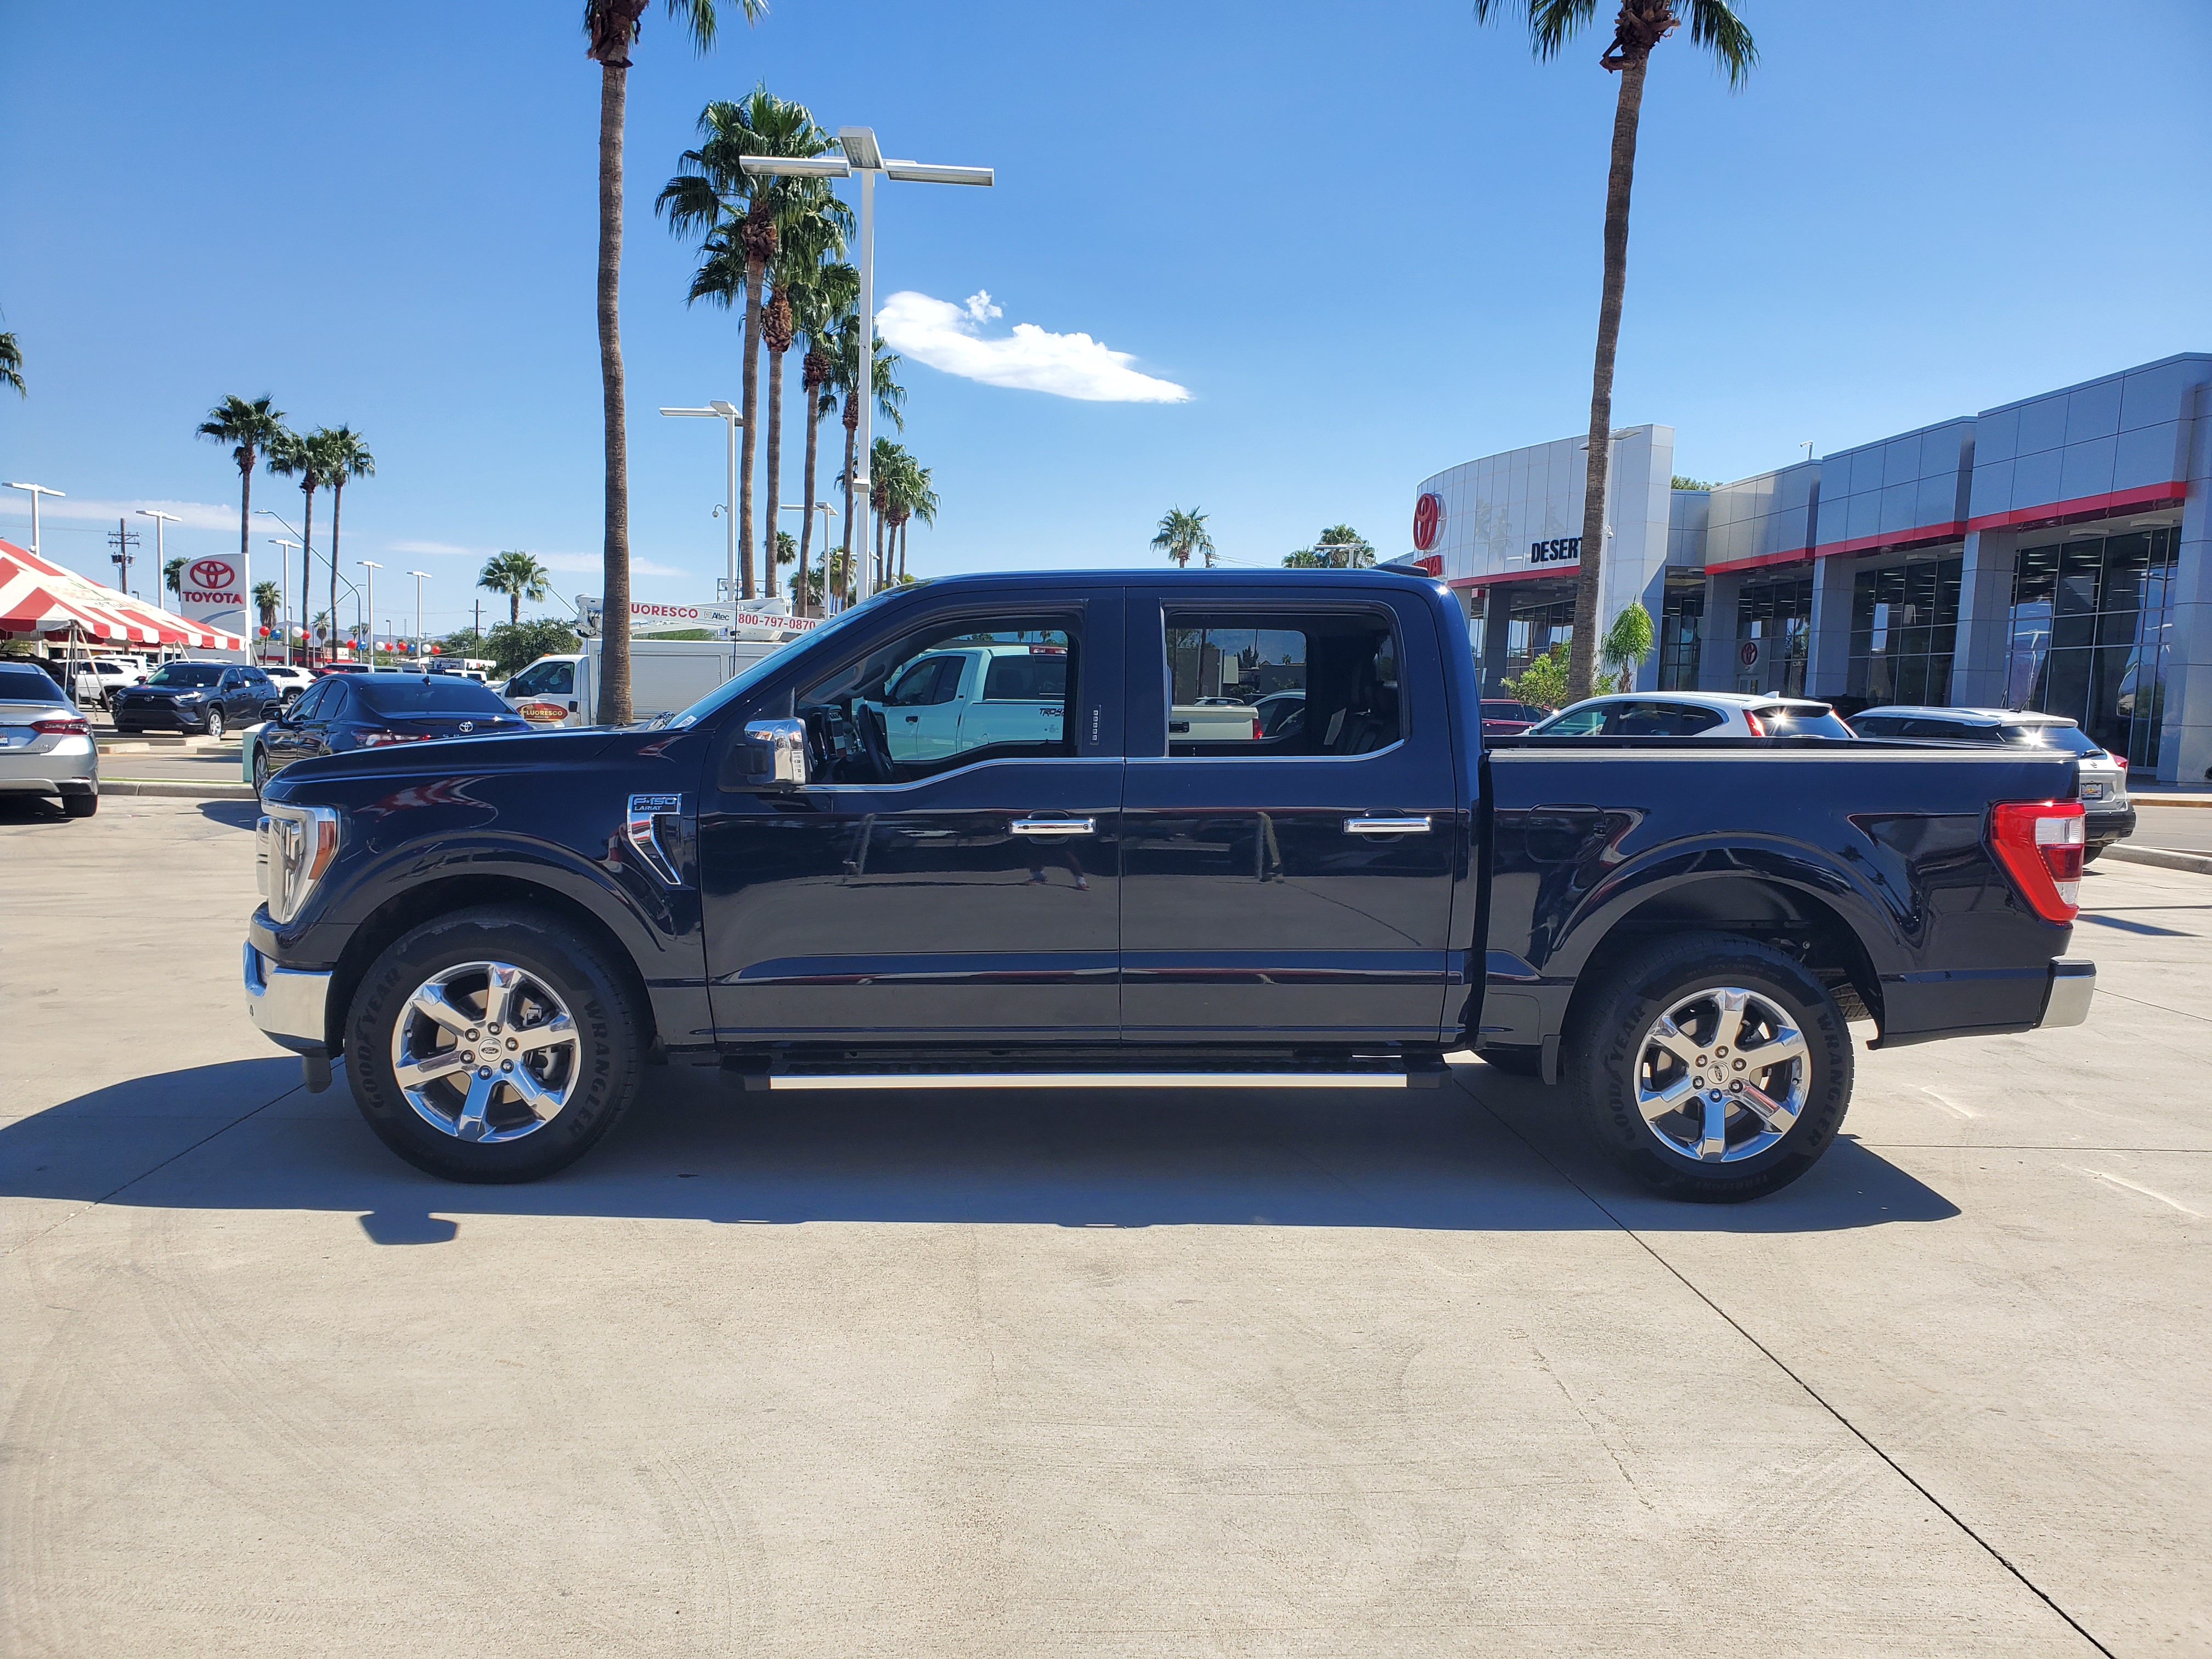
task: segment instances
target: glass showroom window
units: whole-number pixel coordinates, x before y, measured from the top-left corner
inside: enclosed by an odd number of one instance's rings
[[[1809,574],[1756,583],[1746,582],[1739,592],[1737,626],[1738,645],[1771,641],[1759,672],[1738,675],[1737,690],[1802,696],[1806,677],[1814,580]]]
[[[1963,564],[1962,556],[1945,550],[1909,557],[1905,562],[1855,574],[1847,691],[1871,705],[1891,704],[1939,706],[1947,704],[1955,643]]]
[[[1555,646],[1566,644],[1571,640],[1574,604],[1572,598],[1552,601],[1516,598],[1509,599],[1506,677],[1513,677],[1525,670],[1532,660],[1548,653]]]
[[[2073,717],[2094,740],[2140,769],[2157,766],[2172,626],[2171,606],[2179,541],[2176,529],[2163,527],[2111,537],[2087,531],[2061,532],[2066,538],[2019,551],[2015,557],[2007,704]]]
[[[1705,580],[1700,574],[1687,580],[1668,578],[1664,592],[1660,632],[1660,657],[1657,686],[1662,690],[1695,690],[1698,684],[1700,659],[1700,640],[1705,602]]]

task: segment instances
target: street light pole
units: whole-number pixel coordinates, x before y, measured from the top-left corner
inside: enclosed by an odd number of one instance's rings
[[[726,421],[727,430],[727,495],[723,514],[726,520],[727,567],[726,597],[734,605],[738,601],[737,522],[738,433],[744,422],[737,407],[726,400],[713,400],[704,408],[660,408],[663,416],[717,417]]]
[[[279,629],[284,650],[284,662],[289,666],[293,661],[289,611],[289,553],[297,548],[299,544],[286,538],[267,538],[270,544],[279,547],[280,595],[280,610]]]
[[[368,620],[368,663],[372,672],[375,665],[376,644],[374,637],[374,572],[384,567],[377,562],[362,560],[356,562],[369,573],[367,580],[365,600]]]
[[[156,522],[157,532],[156,567],[162,572],[163,580],[166,586],[167,577],[165,550],[165,529],[167,522],[180,522],[179,516],[152,509],[135,509],[137,515],[149,517]],[[181,585],[179,584],[179,595],[181,612]]]
[[[423,665],[424,653],[422,623],[422,583],[430,574],[416,570],[406,573],[416,579],[416,627],[415,638],[416,665],[419,668]]]
[[[990,186],[995,180],[993,168],[920,163],[884,158],[872,128],[840,127],[836,138],[843,157],[788,158],[745,155],[738,159],[747,174],[847,178],[857,173],[860,180],[859,338],[854,395],[859,398],[854,477],[855,523],[863,523],[871,500],[873,392],[873,187],[878,175],[894,180]],[[862,602],[871,596],[872,571],[858,548],[854,556],[860,573],[856,598]]]
[[[27,491],[31,495],[32,538],[31,551],[34,556],[42,556],[40,543],[40,497],[48,494],[58,499],[66,499],[66,493],[33,483],[6,482],[4,487]]]

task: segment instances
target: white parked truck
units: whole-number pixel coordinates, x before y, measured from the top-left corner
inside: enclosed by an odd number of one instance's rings
[[[681,711],[756,662],[782,647],[782,641],[770,640],[631,641],[631,699],[633,717],[642,720]],[[580,726],[596,723],[603,641],[594,638],[586,641],[583,652],[540,657],[498,689],[508,704],[536,726]]]

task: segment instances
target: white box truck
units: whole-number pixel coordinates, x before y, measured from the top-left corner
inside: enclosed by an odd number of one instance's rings
[[[773,639],[749,640],[659,641],[634,639],[631,644],[631,699],[633,717],[641,720],[681,711],[756,662],[781,648],[783,642]],[[540,657],[498,689],[510,706],[537,726],[584,726],[596,723],[603,641],[592,637],[580,653]]]

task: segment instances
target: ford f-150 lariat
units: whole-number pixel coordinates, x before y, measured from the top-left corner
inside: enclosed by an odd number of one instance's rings
[[[402,1158],[456,1180],[526,1180],[567,1165],[617,1121],[656,1063],[714,1064],[737,1089],[1403,1088],[1436,1084],[1455,1050],[1552,1085],[1610,1150],[1652,1185],[1692,1199],[1747,1199],[1796,1179],[1837,1135],[1852,1085],[1851,1020],[1872,1021],[1880,1046],[2081,1022],[2094,969],[2068,957],[2083,841],[2070,755],[1797,738],[1484,738],[1469,639],[1455,599],[1437,583],[1384,572],[1211,572],[957,577],[886,594],[748,669],[678,716],[647,725],[434,742],[299,762],[270,782],[258,839],[264,893],[244,954],[252,1018],[324,1086],[339,1059],[362,1112]],[[1180,710],[1299,692],[1302,718],[1178,728]],[[986,718],[995,693],[1019,718]]]

